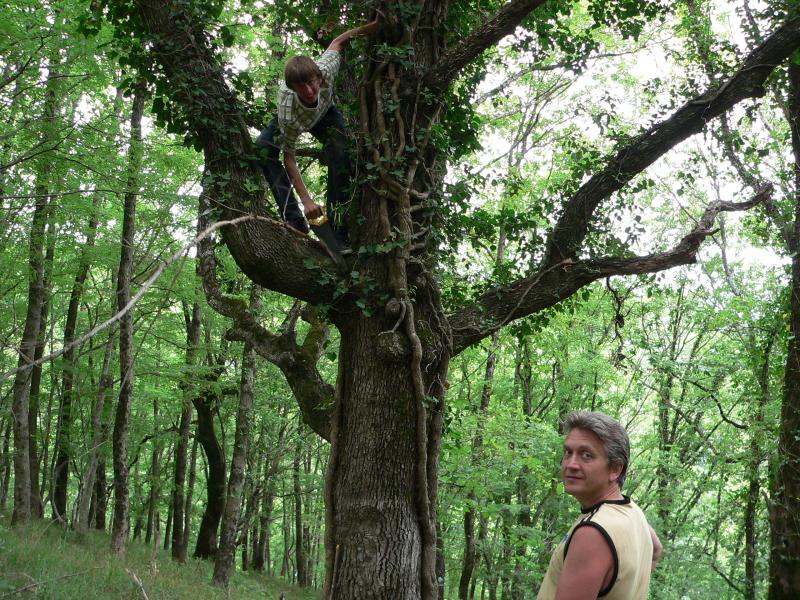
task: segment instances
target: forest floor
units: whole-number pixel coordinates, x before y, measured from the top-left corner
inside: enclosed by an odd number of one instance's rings
[[[253,573],[236,572],[228,592],[211,585],[213,562],[191,559],[182,565],[172,562],[168,552],[160,548],[155,559],[155,573],[151,572],[152,549],[139,542],[130,542],[125,559],[116,557],[109,552],[110,539],[107,533],[93,531],[81,542],[72,531],[66,531],[48,520],[40,521],[24,527],[9,527],[9,515],[0,514],[0,600],[8,598],[34,598],[66,600],[110,600],[114,599],[185,600],[277,600],[283,591],[286,600],[319,600],[319,593],[301,590],[280,580]]]

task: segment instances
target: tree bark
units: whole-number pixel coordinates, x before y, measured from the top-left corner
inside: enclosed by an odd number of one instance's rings
[[[197,452],[198,446],[198,441],[195,435],[192,444],[192,448],[189,465],[189,474],[187,484],[187,489],[185,506],[183,511],[184,515],[183,538],[182,542],[184,547],[188,549],[189,545],[189,539],[191,531],[191,523],[194,504],[193,499],[194,487],[196,479]]]
[[[245,344],[243,358],[235,436],[225,508],[220,537],[220,543],[215,560],[213,578],[215,584],[227,588],[235,565],[235,553],[239,528],[239,520],[247,460],[248,444],[252,414],[254,379],[255,381],[256,359],[255,351],[249,344]],[[254,287],[251,297],[251,308],[257,311],[259,290]]]
[[[5,511],[6,507],[10,480],[11,476],[11,447],[12,425],[12,419],[9,415],[9,419],[5,423],[5,427],[3,431],[2,442],[2,453],[0,456],[0,511]]]
[[[12,523],[27,523],[31,518],[30,426],[29,421],[29,398],[31,375],[31,364],[35,352],[41,323],[42,306],[44,299],[44,241],[47,216],[48,199],[42,180],[37,187],[37,199],[31,227],[29,259],[30,266],[28,300],[26,319],[18,354],[17,372],[14,380],[11,412],[14,425],[14,508],[12,514]]]
[[[772,481],[771,532],[769,600],[787,600],[800,597],[800,257],[797,252],[800,247],[800,66],[791,63],[789,67],[790,91],[790,124],[794,157],[794,220],[791,250],[791,266],[789,337],[784,377],[784,385],[777,459],[777,469]]]
[[[104,460],[100,460],[97,465],[97,471],[93,499],[94,504],[91,511],[92,519],[95,529],[101,531],[105,530],[108,497],[107,488],[106,465]]]
[[[119,311],[126,311],[120,320],[120,389],[115,415],[113,435],[114,512],[111,536],[111,551],[115,554],[124,554],[129,528],[129,501],[127,449],[131,403],[133,398],[134,357],[133,338],[133,317],[127,306],[131,298],[130,286],[134,256],[135,217],[139,172],[142,160],[142,137],[141,124],[144,108],[145,94],[144,85],[138,85],[134,95],[131,116],[131,137],[128,159],[128,177],[124,203],[120,262],[117,283],[117,306]]]

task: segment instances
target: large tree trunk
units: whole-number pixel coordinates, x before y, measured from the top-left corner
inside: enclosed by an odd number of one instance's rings
[[[437,598],[438,588],[435,579],[436,540],[434,515],[439,435],[441,431],[441,406],[432,403],[432,419],[427,414],[428,397],[419,398],[413,382],[421,375],[413,369],[408,352],[391,353],[398,348],[408,348],[405,338],[389,333],[397,319],[388,314],[385,318],[357,319],[342,326],[337,417],[331,436],[332,447],[329,468],[329,484],[332,488],[327,510],[333,509],[333,521],[328,523],[328,583],[332,598],[394,599],[403,600]],[[435,388],[432,381],[424,381],[423,389]],[[383,341],[394,342],[398,346],[386,346]]]
[[[800,149],[800,66],[792,63],[789,68],[791,96],[790,101],[790,123],[795,163],[795,198],[794,226],[791,241],[792,271],[791,285],[790,328],[784,382],[777,461],[777,470],[772,483],[770,575],[769,600],[788,600],[800,597],[800,253]]]
[[[139,172],[142,160],[141,134],[141,123],[144,109],[145,93],[144,85],[139,85],[134,94],[131,116],[131,140],[128,159],[128,179],[124,202],[120,264],[117,283],[117,306],[119,311],[126,311],[120,320],[120,388],[114,423],[113,437],[114,513],[111,537],[111,551],[116,554],[124,554],[129,529],[129,494],[127,452],[130,413],[133,396],[134,358],[133,335],[133,317],[127,306],[131,298],[130,287],[134,256],[135,217]]]
[[[234,565],[240,512],[242,501],[242,490],[244,486],[253,399],[253,393],[256,365],[256,353],[249,344],[245,344],[243,360],[235,435],[224,515],[220,536],[220,544],[215,561],[213,577],[214,583],[223,587],[228,587]],[[251,297],[251,308],[257,310],[259,289],[255,288]]]

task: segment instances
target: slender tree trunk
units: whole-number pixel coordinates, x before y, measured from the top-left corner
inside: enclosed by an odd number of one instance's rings
[[[255,352],[250,344],[245,344],[242,368],[235,436],[225,508],[220,537],[220,544],[215,560],[213,579],[214,583],[223,587],[228,587],[234,566],[240,512],[245,475],[252,410],[256,362]],[[257,310],[259,289],[254,288],[251,298],[251,310]]]
[[[495,332],[491,338],[491,345],[487,357],[476,431],[472,440],[472,450],[471,454],[473,467],[479,469],[482,457],[483,439],[485,424],[488,417],[489,405],[493,390],[493,382],[497,358],[497,351],[499,344],[499,332]],[[464,531],[465,537],[464,556],[459,584],[459,600],[468,600],[470,584],[477,561],[477,554],[475,538],[475,520],[476,512],[479,500],[471,490],[468,494],[469,509],[464,513]],[[495,262],[498,267],[504,259],[506,241],[505,230],[501,227],[498,236],[497,252]]]
[[[0,511],[5,511],[6,507],[10,480],[11,476],[11,449],[10,445],[12,432],[12,419],[5,420],[5,426],[2,437],[2,454],[0,457]]]
[[[175,454],[174,485],[172,499],[173,522],[172,533],[172,559],[180,562],[185,562],[188,553],[187,546],[184,542],[184,530],[185,486],[192,407],[191,396],[199,393],[194,382],[196,375],[193,371],[195,364],[201,336],[201,308],[199,302],[194,302],[190,313],[185,310],[185,314],[187,330],[187,346],[185,363],[187,369],[187,373],[183,382],[183,402],[179,424],[179,434]]]
[[[100,377],[98,383],[98,390],[92,413],[92,437],[85,469],[81,483],[77,514],[75,525],[76,531],[79,535],[85,535],[90,528],[91,518],[92,498],[97,495],[96,479],[100,470],[105,471],[101,464],[102,448],[108,439],[110,414],[112,401],[113,379],[111,372],[111,367],[113,356],[116,346],[116,330],[112,328],[109,332],[109,337],[106,343]],[[98,504],[96,499],[95,508],[97,513]],[[100,529],[104,528],[104,515],[103,525]]]
[[[274,483],[265,480],[265,491],[262,506],[260,525],[259,547],[256,556],[259,562],[254,563],[254,569],[262,571],[268,576],[272,576],[273,573],[271,561],[271,536],[272,516],[274,504]]]
[[[43,518],[43,503],[39,479],[40,475],[38,445],[39,435],[38,427],[41,383],[43,365],[39,363],[43,356],[46,342],[46,330],[50,306],[52,267],[54,257],[56,233],[54,222],[50,219],[47,235],[47,249],[45,259],[45,276],[43,286],[43,299],[39,332],[34,358],[35,365],[32,369],[31,376],[29,412],[29,456],[30,460],[31,512],[33,518]]]
[[[37,197],[31,228],[29,257],[30,264],[28,302],[25,324],[18,354],[17,372],[14,380],[11,412],[14,425],[14,508],[12,514],[12,523],[25,523],[31,519],[31,496],[29,398],[31,375],[30,365],[33,359],[38,339],[44,298],[44,255],[45,229],[47,218],[48,198],[44,181],[45,175],[41,174],[39,183],[36,187]]]
[[[208,466],[208,475],[206,484],[207,498],[206,506],[201,521],[194,553],[195,558],[214,558],[218,548],[218,528],[224,509],[226,493],[226,470],[223,451],[218,439],[214,426],[214,410],[220,399],[208,388],[202,391],[202,396],[193,400],[197,417],[197,439],[204,451]]]
[[[765,435],[764,426],[764,410],[770,399],[769,375],[771,354],[774,338],[771,332],[763,350],[761,367],[757,375],[760,393],[755,414],[750,423],[750,455],[748,463],[748,477],[749,481],[744,521],[745,537],[745,600],[755,600],[757,584],[757,532],[756,516],[760,498],[761,482],[759,470],[764,458],[761,439]],[[751,334],[751,347],[757,347],[755,340]]]
[[[157,435],[152,438],[151,466],[149,479],[150,487],[148,502],[145,544],[149,546],[154,532],[155,525],[157,521],[158,501],[160,494],[160,458],[161,450]],[[153,412],[154,426],[158,427],[159,411],[158,394],[153,397]]]
[[[795,174],[794,220],[791,244],[792,274],[790,291],[791,299],[788,347],[784,378],[784,387],[777,460],[777,471],[772,481],[770,575],[769,600],[788,600],[800,597],[800,253],[800,157],[800,66],[791,63],[789,67],[790,91],[790,123],[795,164],[794,168]]]
[[[98,461],[95,487],[94,502],[94,506],[92,512],[95,529],[102,531],[105,530],[108,497],[107,486],[106,465],[104,460],[99,462]]]
[[[298,434],[293,463],[292,475],[295,525],[295,559],[297,578],[297,583],[300,587],[304,587],[308,585],[307,576],[307,558],[305,544],[303,520],[303,510],[302,489],[300,479],[300,456],[302,451],[301,432],[298,430]]]
[[[55,465],[52,494],[54,519],[65,518],[67,507],[67,495],[71,446],[70,432],[72,424],[72,401],[75,371],[77,367],[76,354],[73,344],[76,334],[79,308],[89,268],[88,252],[94,247],[98,225],[97,212],[99,208],[99,195],[96,195],[93,204],[93,211],[89,221],[85,243],[82,247],[78,270],[74,280],[70,296],[64,328],[64,346],[62,382],[59,409],[58,431],[56,436]]]
[[[36,200],[31,227],[29,250],[29,280],[27,312],[18,354],[18,367],[13,386],[12,415],[14,422],[14,508],[12,514],[12,523],[25,523],[31,518],[31,496],[34,487],[31,480],[30,431],[29,397],[32,372],[32,363],[43,324],[41,320],[45,297],[45,232],[49,211],[49,193],[53,161],[51,156],[43,154],[38,163],[36,181],[34,187]],[[55,138],[60,119],[58,112],[60,99],[58,70],[62,60],[59,54],[52,54],[45,93],[42,142],[44,147],[50,145]]]
[[[114,494],[114,515],[111,536],[111,549],[114,554],[124,554],[129,528],[129,491],[127,458],[130,411],[133,397],[134,360],[133,335],[133,320],[131,311],[126,308],[131,298],[130,284],[134,257],[135,214],[139,172],[142,160],[141,126],[145,97],[144,86],[140,85],[135,91],[131,116],[131,140],[129,156],[127,189],[125,195],[122,231],[121,254],[117,286],[117,309],[127,311],[120,320],[120,389],[114,424],[113,438]]]
[[[184,517],[183,537],[182,542],[183,546],[188,549],[191,530],[191,524],[193,513],[193,496],[196,477],[196,473],[198,441],[196,435],[193,440],[190,460],[189,465],[189,474],[187,486],[186,500],[183,513]]]
[[[173,520],[173,504],[170,502],[167,509],[167,516],[165,525],[165,529],[163,546],[163,550],[169,551],[171,546],[171,535]]]

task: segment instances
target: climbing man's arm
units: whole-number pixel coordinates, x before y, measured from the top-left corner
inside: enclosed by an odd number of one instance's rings
[[[328,47],[328,50],[340,51],[354,37],[359,36],[368,35],[377,30],[378,24],[377,19],[364,25],[346,31],[335,38]]]
[[[321,207],[313,201],[303,180],[295,159],[294,153],[284,152],[284,164],[288,175],[299,197],[303,204],[305,215],[307,219],[314,219],[320,217],[322,213]]]

